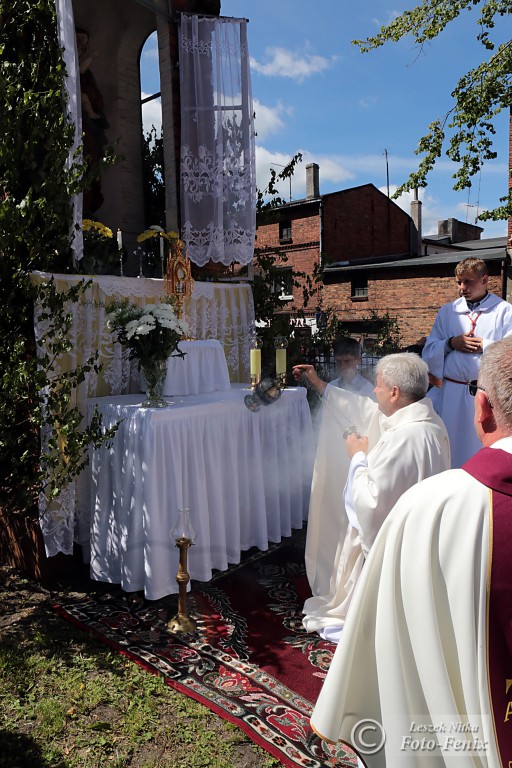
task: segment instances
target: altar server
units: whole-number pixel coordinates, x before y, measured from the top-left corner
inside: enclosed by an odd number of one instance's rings
[[[512,758],[512,558],[509,551],[512,538],[512,338],[490,345],[483,354],[478,383],[467,388],[474,404],[474,427],[484,447],[461,468],[449,470],[419,483],[402,496],[386,520],[374,544],[358,584],[347,622],[310,721],[321,738],[334,742],[340,739],[352,745],[368,768],[444,768],[496,768],[509,765]]]
[[[336,555],[339,541],[344,537],[348,523],[344,507],[342,491],[347,477],[350,460],[346,451],[343,435],[348,426],[356,423],[359,429],[366,431],[374,411],[373,404],[375,399],[373,384],[357,372],[361,362],[361,345],[357,340],[343,336],[334,343],[333,350],[339,377],[328,383],[319,378],[312,365],[296,365],[292,372],[297,380],[305,373],[308,382],[322,397],[322,415],[318,439],[312,480],[305,552],[305,566],[312,595],[322,595],[328,593],[332,575],[336,567]]]
[[[420,480],[450,468],[450,456],[448,435],[441,419],[434,411],[430,400],[425,397],[428,386],[428,373],[426,364],[415,353],[399,353],[384,357],[378,362],[375,392],[377,403],[369,402],[373,415],[369,423],[369,435],[363,436],[357,432],[348,435],[346,448],[351,459],[344,497],[348,522],[344,537],[339,541],[334,572],[332,574],[328,591],[321,595],[314,595],[305,602],[303,624],[308,631],[316,631],[324,638],[338,642],[365,559],[385,518],[402,493]]]
[[[488,291],[488,270],[484,260],[469,257],[456,265],[455,275],[459,296],[457,300],[441,307],[426,342],[422,355],[428,366],[434,386],[429,393],[436,411],[444,421],[450,437],[452,461],[452,467],[459,467],[478,450],[480,446],[473,427],[473,409],[472,400],[468,393],[467,383],[477,379],[482,353],[490,343],[512,334],[512,305]]]

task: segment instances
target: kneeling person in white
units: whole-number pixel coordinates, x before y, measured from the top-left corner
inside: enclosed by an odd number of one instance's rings
[[[308,631],[318,631],[324,638],[337,642],[344,624],[354,591],[366,557],[387,515],[403,492],[421,480],[450,468],[450,452],[448,435],[441,419],[434,411],[431,401],[425,396],[428,388],[428,370],[424,361],[415,353],[399,353],[384,357],[378,362],[375,392],[377,404],[369,403],[375,409],[369,432],[374,433],[377,424],[381,435],[369,450],[369,437],[354,433],[347,437],[347,449],[351,460],[344,498],[349,524],[344,539],[339,545],[341,552],[337,560],[337,570],[328,595],[309,598],[305,603],[303,624]]]
[[[346,481],[350,460],[346,453],[343,433],[348,425],[355,423],[365,430],[372,413],[370,409],[365,414],[365,405],[375,399],[372,383],[358,373],[361,357],[361,346],[355,339],[341,337],[333,344],[333,351],[339,377],[328,383],[320,379],[312,365],[301,364],[294,367],[293,374],[298,382],[303,375],[322,397],[322,416],[317,445],[310,496],[305,553],[306,571],[312,595],[322,595],[327,594],[334,569],[338,542],[346,534],[347,520],[340,491]]]

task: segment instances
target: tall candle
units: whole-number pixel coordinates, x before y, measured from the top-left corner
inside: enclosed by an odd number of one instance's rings
[[[164,237],[160,236],[160,257],[163,261],[164,255],[164,245],[163,238]]]
[[[286,348],[276,348],[276,373],[277,377],[284,376],[286,375]]]
[[[122,248],[122,233],[120,229],[118,227],[117,234],[117,239],[118,249],[121,250]]]
[[[250,370],[251,378],[255,377],[259,379],[261,376],[261,349],[257,348],[250,349]]]

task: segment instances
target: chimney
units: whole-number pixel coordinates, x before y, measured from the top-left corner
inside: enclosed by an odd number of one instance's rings
[[[417,253],[417,255],[422,255],[422,203],[419,199],[418,194],[418,190],[417,186],[414,190],[414,197],[411,201],[411,216],[416,232],[417,237],[416,242],[412,241],[412,247],[413,253]]]
[[[320,197],[319,186],[319,166],[315,163],[306,164],[306,199],[312,199]]]

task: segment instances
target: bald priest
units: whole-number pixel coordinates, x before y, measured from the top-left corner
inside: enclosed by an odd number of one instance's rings
[[[311,719],[314,730],[325,740],[349,742],[366,768],[444,768],[509,768],[512,760],[512,337],[491,344],[483,353],[478,381],[469,385],[474,401],[474,426],[484,447],[461,468],[447,471],[418,483],[401,497],[380,529],[360,578],[346,624]]]

